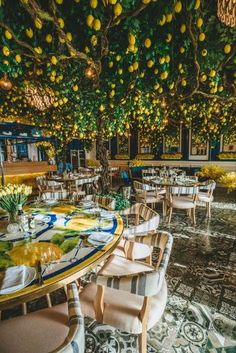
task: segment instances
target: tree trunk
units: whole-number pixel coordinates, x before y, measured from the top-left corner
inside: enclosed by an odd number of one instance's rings
[[[97,136],[96,145],[97,153],[97,157],[99,160],[102,168],[101,175],[101,179],[102,193],[108,193],[110,184],[109,179],[109,167],[107,155],[108,155],[107,150],[104,139],[103,132],[103,121],[102,117],[98,117],[97,122]]]

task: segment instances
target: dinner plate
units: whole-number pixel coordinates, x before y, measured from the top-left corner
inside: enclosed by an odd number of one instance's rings
[[[13,293],[22,289],[26,287],[34,280],[36,276],[36,272],[35,268],[26,266],[24,266],[25,268],[25,279],[23,284],[21,285],[16,285],[12,287],[9,287],[4,289],[0,289],[0,295],[4,295],[8,294]],[[10,267],[6,270],[12,272],[12,275],[14,275],[14,272],[17,266],[13,266],[15,267]],[[9,273],[8,274],[9,276]]]
[[[58,203],[58,201],[54,199],[45,199],[43,202],[48,205],[54,205]]]

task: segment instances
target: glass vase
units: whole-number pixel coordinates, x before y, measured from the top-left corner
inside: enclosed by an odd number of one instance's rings
[[[13,212],[9,212],[8,215],[8,221],[7,232],[10,233],[17,233],[19,230],[19,226],[17,222],[17,212],[15,211]]]

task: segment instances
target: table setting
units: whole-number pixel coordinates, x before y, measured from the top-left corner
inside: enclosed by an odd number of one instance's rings
[[[74,205],[70,203],[58,203],[51,205],[44,202],[31,204],[24,208],[25,216],[33,220],[33,226],[23,231],[19,228],[15,228],[13,233],[6,232],[0,233],[0,301],[6,294],[20,292],[25,288],[29,286],[41,286],[46,282],[50,283],[59,276],[61,278],[67,273],[88,263],[107,251],[117,242],[118,234],[120,236],[123,228],[122,221],[117,214],[101,208],[95,203],[91,201],[86,201]]]

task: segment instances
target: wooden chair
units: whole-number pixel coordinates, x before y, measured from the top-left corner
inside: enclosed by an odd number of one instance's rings
[[[123,238],[117,247],[114,251],[114,254],[133,260],[144,260],[148,263],[151,264],[152,261],[151,256],[152,249],[147,245],[134,242],[135,237],[140,236],[144,237],[152,232],[156,232],[158,228],[159,224],[160,218],[159,214],[146,205],[140,203],[136,203],[136,204],[127,209],[120,212],[121,215],[126,216],[135,215],[135,225],[130,226],[124,229],[123,234]]]
[[[168,224],[170,224],[172,216],[173,208],[177,209],[186,210],[188,214],[191,218],[194,225],[196,224],[196,213],[195,215],[196,206],[198,191],[198,187],[180,186],[182,187],[168,187],[167,189],[166,200],[166,204],[168,215]]]
[[[116,203],[114,198],[103,196],[91,195],[87,195],[83,200],[93,201],[99,205],[100,206],[105,208],[110,211],[115,210]]]
[[[198,193],[197,200],[206,203],[206,217],[209,218],[211,217],[211,203],[212,203],[214,199],[213,194],[214,191],[216,186],[216,182],[212,180],[209,180],[204,186],[200,187],[200,191]]]
[[[152,208],[154,208],[155,204],[159,202],[163,202],[163,214],[165,213],[164,196],[165,191],[149,185],[147,184],[141,183],[137,181],[134,181],[133,184],[135,192],[135,196],[136,202],[138,202],[146,204],[151,204]]]
[[[147,331],[153,327],[161,318],[166,306],[167,298],[167,285],[165,279],[165,275],[172,247],[172,235],[166,232],[159,232],[140,239],[150,246],[151,245],[159,249],[159,259],[155,268],[142,263],[128,260],[112,254],[108,260],[97,275],[93,275],[91,279],[92,283],[87,284],[80,294],[81,304],[82,310],[84,314],[97,320],[98,322],[110,325],[122,331],[125,331],[139,336],[139,353],[147,353]],[[135,241],[140,240],[136,237]]]
[[[67,293],[68,299],[67,303],[65,303],[31,313],[24,316],[20,316],[7,320],[0,322],[0,353],[72,353],[74,352],[83,353],[85,349],[84,321],[80,306],[77,287],[75,283],[68,285]]]

